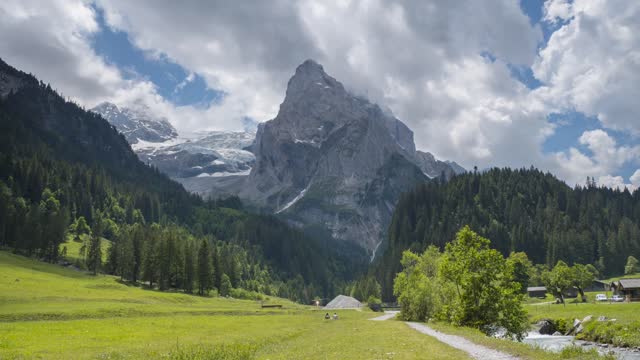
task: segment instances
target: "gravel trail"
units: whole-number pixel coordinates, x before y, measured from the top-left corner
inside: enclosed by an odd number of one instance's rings
[[[385,315],[369,319],[369,320],[376,321],[383,321],[387,320],[392,319],[400,312],[396,311],[385,311]]]
[[[492,360],[517,360],[518,358],[511,355],[476,344],[462,337],[454,335],[450,335],[439,332],[423,324],[411,322],[406,322],[407,325],[416,330],[424,334],[431,336],[444,343],[450,346],[468,353],[473,359]]]

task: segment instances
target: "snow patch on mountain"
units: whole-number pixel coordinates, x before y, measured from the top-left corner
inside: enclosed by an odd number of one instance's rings
[[[306,187],[306,188],[302,190],[299,194],[290,201],[283,207],[280,210],[276,211],[276,214],[282,213],[283,212],[292,206],[301,199],[302,199],[308,190],[309,188],[309,186]]]
[[[179,179],[195,177],[205,177],[248,176],[255,161],[255,155],[249,150],[255,139],[256,123],[250,119],[242,120],[246,131],[229,132],[225,131],[203,131],[185,136],[178,136],[177,132],[171,125],[166,118],[154,116],[149,108],[138,104],[132,107],[119,107],[114,104],[106,102],[97,106],[92,110],[102,116],[119,130],[130,143],[132,148],[143,162],[154,166],[174,179]]]

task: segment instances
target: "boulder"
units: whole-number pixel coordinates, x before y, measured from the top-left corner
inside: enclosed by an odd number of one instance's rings
[[[537,324],[540,328],[539,329],[539,333],[543,335],[550,335],[556,333],[557,331],[556,327],[552,320],[546,319],[538,322]]]
[[[582,325],[582,323],[580,320],[576,319],[574,319],[573,326],[571,329],[569,329],[565,335],[569,336],[570,335],[576,335],[579,328],[580,330]]]
[[[563,334],[558,331],[555,332],[551,335],[556,336],[563,336],[561,335]]]
[[[588,322],[592,320],[593,319],[593,315],[590,315],[586,316],[584,319],[583,317],[582,324],[583,324]]]

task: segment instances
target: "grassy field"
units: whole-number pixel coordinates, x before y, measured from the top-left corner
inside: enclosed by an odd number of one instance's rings
[[[591,302],[583,303],[578,302],[574,303],[567,301],[566,305],[545,303],[537,304],[529,304],[525,306],[533,323],[541,319],[547,318],[554,319],[582,319],[589,315],[593,315],[594,317],[603,316],[616,319],[617,322],[624,323],[628,323],[640,321],[640,302],[625,303],[593,302],[596,294],[605,292],[599,292],[587,293],[587,297]]]
[[[399,321],[374,322],[366,320],[376,315],[372,312],[341,311],[339,321],[324,321],[323,312],[273,297],[269,302],[283,304],[283,310],[262,310],[258,302],[220,298],[206,298],[177,293],[163,293],[126,285],[109,276],[92,276],[70,269],[38,262],[0,251],[0,359],[127,359],[150,358],[185,359],[422,359],[426,356],[444,359],[465,359],[466,354],[416,332]]]
[[[261,309],[259,302],[224,298],[201,297],[178,293],[160,292],[127,285],[110,276],[92,276],[80,271],[40,262],[0,251],[0,359],[127,359],[150,358],[179,359],[348,359],[466,359],[467,355],[428,336],[418,333],[400,321],[374,322],[367,320],[378,315],[368,311],[339,311],[340,321],[323,320],[324,311],[296,304],[284,299],[272,298],[268,302],[284,305],[282,309]],[[572,358],[571,354],[550,354],[523,344],[489,338],[474,330],[457,328],[440,324],[434,324],[439,330],[464,336],[477,343],[516,355],[523,359]],[[568,311],[569,304],[566,309],[544,307],[545,311]],[[594,304],[612,309],[620,304]],[[581,310],[587,310],[586,305],[579,305]]]

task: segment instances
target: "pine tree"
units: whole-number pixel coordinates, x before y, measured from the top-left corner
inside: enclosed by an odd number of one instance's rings
[[[221,278],[220,295],[223,296],[229,296],[232,289],[232,284],[230,279],[228,275],[227,274],[223,274]],[[298,298],[300,299],[302,298],[301,294]]]
[[[157,280],[158,276],[158,256],[157,241],[152,237],[147,240],[144,249],[144,253],[142,265],[142,276],[143,280],[148,282],[150,288],[153,288]]]
[[[185,246],[184,255],[184,275],[183,288],[186,293],[193,293],[193,287],[195,280],[196,273],[195,262],[195,256],[193,252],[191,242],[187,242]]]
[[[197,276],[198,290],[198,294],[202,296],[207,295],[212,288],[212,283],[213,275],[211,265],[211,256],[209,248],[209,244],[207,240],[203,239],[200,247],[198,251]]]
[[[90,272],[95,276],[100,269],[102,264],[102,262],[101,236],[103,229],[103,225],[102,217],[99,212],[95,220],[95,224],[92,233],[87,251],[87,267]]]

